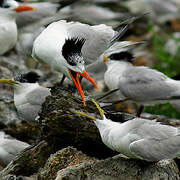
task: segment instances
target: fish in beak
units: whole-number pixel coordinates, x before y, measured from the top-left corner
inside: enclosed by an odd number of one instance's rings
[[[68,71],[71,78],[73,82],[73,83],[76,87],[79,93],[84,104],[85,107],[86,105],[83,92],[81,86],[80,82],[79,81],[78,74],[83,77],[89,81],[99,90],[98,86],[96,84],[86,71],[84,69],[83,73],[73,71],[69,69]]]
[[[13,10],[17,12],[17,13],[25,11],[30,11],[34,10],[34,8],[30,6],[26,5],[19,5],[18,7],[13,9]]]
[[[13,85],[20,84],[18,82],[14,81],[11,79],[0,79],[0,83],[4,84],[8,84]]]
[[[92,101],[96,106],[99,111],[102,121],[104,118],[104,113],[102,109],[100,107],[95,101],[93,98]],[[98,119],[94,117],[86,114],[82,112],[75,112],[77,113],[88,118],[93,120],[97,120]]]

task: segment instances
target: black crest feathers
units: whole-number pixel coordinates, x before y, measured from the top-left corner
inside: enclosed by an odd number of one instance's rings
[[[68,58],[74,55],[75,54],[81,54],[81,51],[82,47],[84,44],[86,40],[84,38],[80,39],[77,37],[74,38],[66,39],[64,44],[62,48],[62,54],[66,60],[70,59]]]
[[[132,53],[127,51],[121,51],[123,52],[112,54],[109,58],[112,60],[123,61],[132,62],[132,61],[134,57]]]
[[[19,82],[22,83],[35,83],[39,81],[40,76],[35,72],[31,72],[33,71],[23,74],[20,74],[14,77],[14,80]]]

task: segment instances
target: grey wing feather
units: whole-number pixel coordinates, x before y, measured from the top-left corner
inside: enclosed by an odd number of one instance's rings
[[[149,161],[158,161],[164,159],[170,159],[180,156],[180,136],[175,136],[177,137],[173,137],[166,139],[164,139],[160,141],[156,139],[150,138],[146,139],[142,139],[134,142],[130,144],[130,150],[137,156],[138,156],[143,159]]]
[[[139,101],[163,100],[170,99],[173,95],[174,92],[179,88],[175,86],[171,86],[171,85],[167,83],[168,77],[164,75],[164,74],[152,69],[144,67],[132,67],[125,71],[119,79],[119,84],[118,86],[123,94],[127,97],[131,98],[132,100]]]
[[[10,154],[15,155],[26,148],[26,147],[30,146],[30,145],[24,142],[14,139],[8,139],[10,140],[6,139],[8,140],[3,144],[3,149]]]
[[[5,139],[7,140],[2,140],[5,141],[1,144],[1,148],[0,149],[6,152],[8,154],[1,156],[0,157],[0,161],[1,165],[6,166],[10,161],[14,159],[14,158],[17,154],[18,153],[23,150],[29,146],[31,145],[28,144],[20,141],[13,139],[15,140],[9,139]]]
[[[27,97],[27,102],[31,104],[32,105],[42,105],[42,104],[45,100],[46,97],[50,95],[51,95],[50,90],[50,89],[42,87],[40,87],[36,89],[27,94],[26,99]]]
[[[77,37],[86,39],[85,43],[82,48],[82,54],[85,60],[85,64],[89,64],[97,60],[98,57],[107,49],[112,38],[115,34],[116,33],[112,28],[112,27],[104,25],[104,24],[92,26],[75,22],[71,23],[69,23],[68,32],[71,34],[68,34],[72,37]]]
[[[19,117],[23,120],[28,121],[34,121],[38,115],[39,112],[41,108],[41,105],[33,105],[29,103],[25,103],[27,104],[19,105],[17,108]]]
[[[143,122],[140,123],[142,123],[139,127],[134,129],[131,133],[136,134],[137,137],[139,137],[139,140],[135,141],[130,144],[130,150],[138,156],[146,160],[151,161],[158,161],[162,159],[174,158],[175,157],[180,155],[180,129],[173,127],[165,125],[162,125],[156,122],[152,123],[147,122],[147,120]]]

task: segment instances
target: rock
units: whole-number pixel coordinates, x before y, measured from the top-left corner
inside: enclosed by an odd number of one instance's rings
[[[135,180],[133,179],[140,180],[169,180],[167,179],[175,180],[180,179],[179,172],[179,171],[176,164],[173,160],[163,160],[156,163],[150,163],[142,161],[134,160],[123,158],[118,155],[119,156],[117,156],[96,162],[88,162],[84,163],[74,166],[70,166],[66,168],[59,171],[55,180],[71,180],[80,179],[87,180],[91,179],[104,180]]]
[[[60,150],[54,154],[51,155],[46,163],[44,167],[40,172],[38,178],[41,180],[53,180],[56,178],[57,172],[58,170],[63,169],[69,166],[75,165],[83,162],[92,161],[96,161],[95,158],[91,158],[87,156],[81,152],[74,148],[69,146],[70,147],[65,148],[61,150]]]
[[[93,121],[81,116],[77,115],[76,111],[82,111],[90,113],[97,113],[97,109],[91,101],[87,101],[87,105],[88,106],[84,107],[82,101],[78,95],[77,97],[77,90],[74,89],[74,87],[68,86],[59,87],[57,84],[51,91],[52,96],[47,97],[45,102],[42,107],[41,111],[39,114],[40,118],[39,119],[41,125],[42,131],[42,135],[48,143],[53,145],[54,149],[58,150],[68,146],[72,146],[76,148],[86,154],[100,158],[108,157],[117,154],[111,150],[104,145],[102,141],[99,133]],[[88,146],[87,144],[88,141]]]

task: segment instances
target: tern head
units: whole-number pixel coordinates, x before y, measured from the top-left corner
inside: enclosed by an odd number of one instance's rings
[[[40,77],[37,73],[33,72],[28,72],[28,73],[16,75],[14,78],[10,79],[0,79],[0,83],[13,85],[14,87],[19,86],[25,83],[27,84],[28,83],[32,83],[30,84],[37,83]]]
[[[34,8],[30,6],[26,5],[21,5],[17,2],[14,0],[6,0],[1,4],[3,8],[9,9],[14,11],[18,13],[21,12],[25,11],[29,11],[34,10]]]
[[[64,44],[62,48],[62,56],[64,57],[65,61],[64,60],[65,65],[66,73],[67,71],[67,76],[71,78],[79,93],[83,101],[83,102],[85,106],[85,102],[83,92],[79,81],[78,76],[79,75],[90,81],[98,90],[98,88],[96,84],[93,80],[88,74],[85,70],[84,61],[81,50],[85,42],[85,39],[80,39],[77,37],[74,38],[72,38],[66,39]]]

